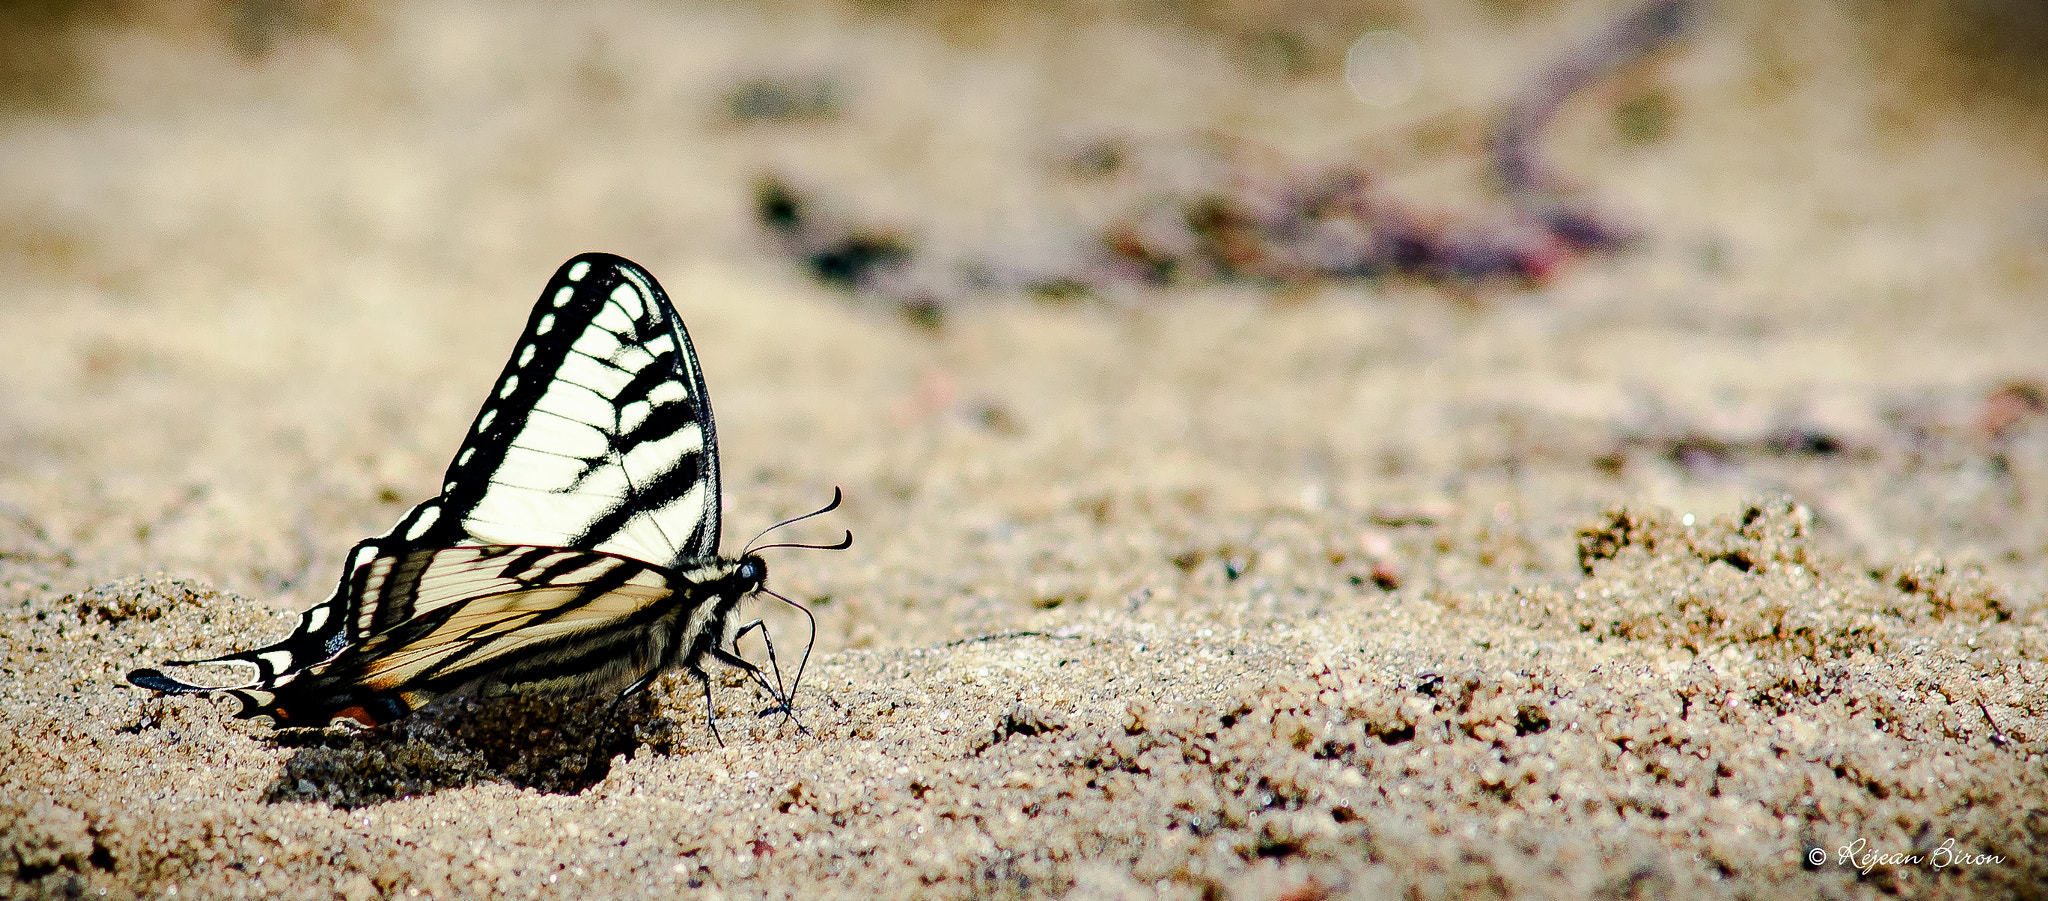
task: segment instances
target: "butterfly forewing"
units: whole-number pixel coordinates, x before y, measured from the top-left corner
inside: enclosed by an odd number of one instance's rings
[[[562,266],[544,291],[515,350],[444,477],[442,496],[419,506],[386,537],[412,547],[435,547],[464,542],[565,547],[603,551],[672,567],[716,556],[720,527],[718,460],[711,411],[694,348],[664,293],[651,277],[630,262],[605,254],[585,254]]]

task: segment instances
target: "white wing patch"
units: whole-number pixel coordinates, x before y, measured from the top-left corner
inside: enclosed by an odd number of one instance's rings
[[[550,390],[565,385],[584,389],[592,396],[573,400],[563,399],[564,408],[557,410],[544,405],[537,405],[536,409],[573,417],[590,416],[594,424],[610,424],[615,408],[611,399],[630,382],[632,376],[630,372],[611,366],[585,355],[571,353],[556,373]]]
[[[627,305],[633,303],[635,296],[629,286],[621,285],[611,296],[612,302],[603,306],[592,323],[596,327],[618,333],[631,334],[634,327],[634,315],[628,311]]]
[[[618,336],[603,328],[594,328],[585,330],[570,347],[574,351],[597,361],[611,361],[623,345]]]
[[[535,411],[542,414],[531,419],[521,437],[528,444],[536,449],[545,448],[547,452],[584,461],[600,460],[609,450],[608,439],[604,431],[582,420],[574,419],[549,411]]]
[[[622,431],[629,431],[637,428],[644,423],[652,408],[652,404],[646,401],[634,401],[619,409],[619,426]]]

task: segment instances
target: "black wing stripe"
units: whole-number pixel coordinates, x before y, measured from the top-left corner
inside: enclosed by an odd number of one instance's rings
[[[666,651],[667,635],[665,630],[644,628],[618,631],[572,646],[555,649],[550,653],[536,653],[516,662],[499,678],[509,687],[519,690],[563,688],[590,682],[619,685],[654,667]]]

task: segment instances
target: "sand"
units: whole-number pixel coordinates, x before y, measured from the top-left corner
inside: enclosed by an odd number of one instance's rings
[[[942,326],[810,281],[751,220],[752,185],[773,171],[939,254],[1067,247],[1119,200],[1060,173],[1058,159],[1108,135],[1169,149],[1228,131],[1310,165],[1361,164],[1409,204],[1475,223],[1506,215],[1484,176],[1486,125],[1530,71],[1616,13],[1603,3],[1099,5],[1071,4],[297,4],[275,19],[209,3],[6,26],[76,51],[9,89],[0,136],[0,897],[1173,897],[2043,897],[2048,880],[2048,420],[2038,399],[2048,375],[2048,170],[2035,25],[2024,12],[1834,3],[1711,9],[1690,41],[1570,104],[1547,145],[1559,171],[1645,239],[1532,284],[1445,285],[1406,277],[1271,290],[1255,284],[1133,286],[1057,302],[1000,291],[948,295]],[[856,535],[850,551],[772,551],[773,586],[817,612],[817,642],[791,724],[730,673],[717,683],[715,739],[695,684],[666,679],[604,736],[591,704],[456,705],[378,732],[278,732],[216,700],[154,697],[121,681],[127,669],[269,643],[333,586],[344,550],[428,495],[553,267],[596,248],[631,256],[662,278],[697,341],[719,420],[729,546],[844,489],[846,507],[790,537]],[[1414,96],[1383,109],[1359,102],[1338,75],[1352,35],[1397,26],[1425,62]],[[736,122],[729,92],[761,78],[797,86],[798,114]],[[788,664],[805,627],[771,600],[759,605]]]

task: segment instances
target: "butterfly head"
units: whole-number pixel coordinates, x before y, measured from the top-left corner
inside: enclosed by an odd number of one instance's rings
[[[750,553],[740,559],[729,578],[736,584],[741,594],[751,593],[758,590],[765,584],[767,577],[767,568],[764,560],[757,554]]]

